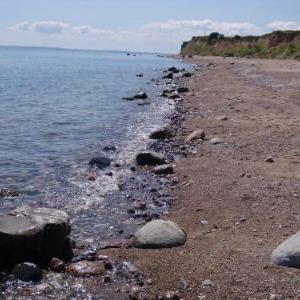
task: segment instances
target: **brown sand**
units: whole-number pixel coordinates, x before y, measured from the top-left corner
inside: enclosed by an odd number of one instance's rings
[[[172,249],[154,250],[143,250],[133,249],[109,251],[109,255],[114,255],[119,258],[133,261],[154,283],[146,289],[154,296],[169,291],[179,291],[180,296],[185,299],[300,299],[300,270],[274,266],[270,260],[271,251],[288,236],[300,230],[300,73],[300,62],[291,61],[222,59],[218,58],[196,58],[191,62],[199,64],[214,62],[217,66],[203,72],[199,71],[185,83],[196,95],[184,97],[191,113],[179,132],[182,139],[194,130],[200,128],[204,129],[208,140],[196,146],[197,153],[176,162],[176,176],[181,180],[174,192],[178,200],[172,206],[168,219],[174,220],[184,228],[188,236],[188,241],[184,246]],[[210,289],[201,288],[202,280],[210,279],[216,285]],[[218,145],[209,144],[209,138],[221,137],[225,143]],[[268,163],[264,160],[269,156],[273,157],[275,163]],[[221,115],[226,115],[228,120],[217,120]]]

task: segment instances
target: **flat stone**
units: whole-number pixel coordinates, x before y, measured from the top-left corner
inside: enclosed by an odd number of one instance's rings
[[[54,257],[65,259],[66,253],[72,253],[70,246],[67,242],[71,230],[70,226],[69,217],[65,212],[53,209],[43,208],[31,208],[26,206],[17,209],[5,215],[0,216],[0,238],[1,242],[0,249],[0,270],[5,267],[9,267],[25,261],[35,263],[42,266],[48,266],[50,260]]]
[[[148,151],[150,152],[142,152],[137,155],[136,160],[138,165],[143,166],[152,166],[165,164],[165,156],[159,153],[155,152]]]
[[[192,141],[202,139],[202,141],[205,137],[205,133],[203,129],[198,129],[196,130],[189,135],[187,137],[185,141],[187,142],[191,142]]]
[[[167,248],[174,247],[182,245],[186,242],[186,235],[184,231],[175,223],[171,221],[155,220],[148,223],[141,228],[136,232],[134,236],[132,246],[138,248]]]
[[[283,266],[290,267],[300,268],[300,230],[299,232],[291,236],[287,239],[281,244],[272,252],[271,259],[274,264]]]
[[[154,173],[158,175],[165,175],[172,174],[174,173],[174,169],[173,169],[172,165],[160,165],[162,166],[158,166],[153,169],[153,173]]]
[[[220,138],[216,137],[216,138],[211,139],[210,144],[215,145],[224,143],[224,140]]]
[[[73,276],[84,277],[89,276],[104,275],[106,271],[105,267],[103,262],[99,262],[97,261],[93,262],[87,261],[79,261],[81,262],[73,263],[67,266],[65,272]]]

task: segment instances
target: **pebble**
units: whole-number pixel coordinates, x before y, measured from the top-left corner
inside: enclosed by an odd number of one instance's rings
[[[101,262],[79,261],[81,262],[73,263],[71,264],[66,267],[66,273],[71,274],[69,275],[83,277],[87,276],[104,275],[106,270],[103,262],[102,262]]]
[[[55,271],[53,272],[57,272],[59,273],[64,271],[65,267],[65,262],[57,258],[52,258],[50,262],[50,267],[49,265],[50,270]]]
[[[185,140],[186,142],[190,142],[198,139],[202,139],[202,141],[205,137],[205,133],[203,129],[198,129],[194,131],[189,135],[187,137]]]
[[[274,159],[272,157],[268,157],[265,161],[265,162],[272,163],[274,162]]]
[[[228,120],[227,116],[223,115],[225,116],[220,116],[216,118],[217,120],[224,121]]]
[[[215,145],[224,143],[224,140],[220,138],[216,137],[216,138],[211,139],[210,144]]]
[[[205,289],[209,289],[214,287],[214,283],[210,280],[204,280],[201,284],[201,288]]]

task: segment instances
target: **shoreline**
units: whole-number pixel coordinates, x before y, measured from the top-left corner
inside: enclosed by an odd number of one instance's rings
[[[145,250],[133,249],[104,251],[106,255],[132,261],[144,274],[145,278],[151,278],[151,285],[146,286],[146,290],[153,298],[164,295],[171,291],[183,299],[260,299],[268,299],[272,297],[296,297],[299,293],[293,288],[299,283],[298,270],[274,266],[270,258],[271,252],[289,235],[299,230],[294,214],[290,212],[288,204],[298,207],[298,199],[300,192],[297,182],[300,171],[297,163],[290,156],[297,162],[299,141],[295,136],[299,129],[297,93],[299,86],[300,63],[293,61],[200,57],[186,60],[199,66],[192,77],[185,82],[192,92],[183,99],[186,111],[176,137],[181,148],[190,153],[183,159],[175,160],[175,175],[179,180],[172,193],[176,200],[171,204],[170,214],[163,219],[173,220],[183,227],[189,238],[185,245],[177,248],[154,250]],[[200,128],[206,132],[206,139],[188,145],[183,141],[188,134]],[[215,144],[210,142],[213,138],[219,138],[221,142]],[[269,163],[265,160],[270,156],[274,158],[274,163]],[[289,195],[292,190],[294,196]]]

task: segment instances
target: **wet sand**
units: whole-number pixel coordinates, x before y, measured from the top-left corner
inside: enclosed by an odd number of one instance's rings
[[[299,215],[300,203],[300,63],[295,61],[251,60],[212,58],[194,58],[188,62],[199,65],[192,78],[185,79],[181,84],[187,86],[192,92],[185,96],[182,104],[187,111],[184,115],[184,121],[179,127],[176,139],[180,145],[184,144],[185,137],[193,131],[200,128],[206,132],[206,140],[187,145],[186,157],[176,161],[175,176],[180,180],[173,192],[175,199],[171,207],[169,215],[163,218],[173,220],[184,228],[188,237],[187,243],[182,247],[158,250],[120,249],[104,250],[102,254],[107,254],[115,259],[132,261],[151,282],[145,287],[148,294],[153,296],[162,295],[169,291],[178,291],[181,299],[299,299],[300,270],[274,266],[270,260],[270,254],[283,240],[300,229]],[[200,286],[204,280],[212,280],[213,287],[205,289]],[[208,142],[215,137],[221,138],[223,143],[215,145]],[[273,157],[274,163],[265,162],[268,157]]]

